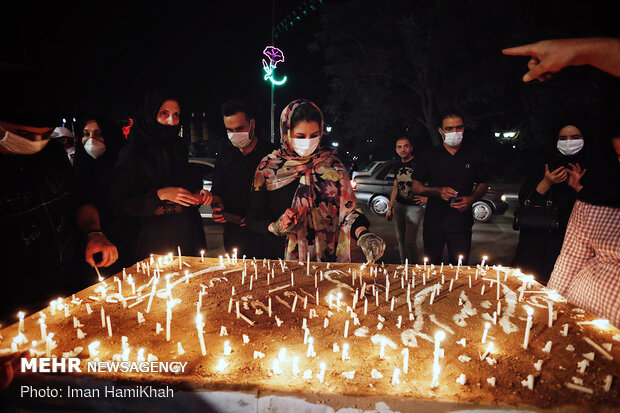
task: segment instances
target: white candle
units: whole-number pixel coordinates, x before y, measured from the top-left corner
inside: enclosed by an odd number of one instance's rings
[[[426,257],[424,257],[424,271],[426,271],[427,261],[428,263],[428,258]]]
[[[19,313],[18,311],[19,324],[18,331],[21,333],[25,332],[24,331],[24,319],[25,313],[21,311]]]
[[[526,311],[528,315],[527,319],[525,335],[523,344],[523,348],[526,349],[528,348],[528,344],[529,340],[530,330],[532,326],[532,320],[533,310],[530,306],[525,306]]]
[[[309,276],[310,259],[310,253],[308,250],[307,255],[307,276]]]
[[[344,338],[347,338],[348,334],[349,322],[349,320],[347,320],[345,321],[344,334]]]
[[[443,352],[440,347],[440,343],[445,337],[445,333],[440,330],[435,335],[435,346],[434,355],[433,372],[433,376],[431,384],[431,388],[434,388],[438,386],[438,377],[441,370],[439,364],[439,358],[443,356]]]
[[[45,322],[43,318],[39,318],[40,327],[41,339],[41,340],[45,340],[46,336],[47,338],[46,326]]]
[[[220,266],[224,266],[224,262],[222,254],[221,256],[220,254],[219,259]]]
[[[105,312],[103,306],[101,306],[101,320],[102,328],[105,328],[106,326]]]
[[[204,262],[204,257],[205,251],[203,250],[202,249],[200,253],[201,255],[201,262],[205,263]]]
[[[487,336],[488,332],[489,328],[490,330],[491,324],[488,322],[486,322],[481,342],[484,344],[486,341]]]
[[[52,316],[56,315],[55,314],[56,301],[54,300],[50,302],[50,311]]]
[[[349,357],[348,355],[349,345],[348,343],[344,343],[343,345],[342,352],[342,361],[344,361],[348,359]]]
[[[549,311],[548,318],[548,326],[549,328],[552,327],[553,321],[553,303],[550,301],[548,301],[548,313]]]
[[[406,258],[405,263],[405,280],[409,279],[408,278],[408,258]]]
[[[326,364],[325,362],[321,362],[320,365],[320,371],[318,375],[319,382],[322,383],[323,383],[326,369]]]
[[[298,297],[297,293],[294,298],[293,304],[291,308],[291,313],[294,313],[298,298]]]
[[[408,373],[408,364],[409,352],[408,348],[404,348],[401,353],[403,356],[403,371],[405,374]]]
[[[270,296],[269,295],[268,302],[268,309],[269,317],[273,316],[272,315],[272,301]]]
[[[158,280],[156,277],[153,281],[153,285],[152,289],[147,306],[146,313],[149,313],[151,308],[152,303],[156,290],[156,286],[158,282]]]
[[[481,267],[484,267],[485,263],[488,258],[486,255],[482,257]]]
[[[172,310],[171,312],[172,306],[172,301],[168,301],[167,304],[166,328],[166,341],[170,341],[171,319],[172,315]]]
[[[112,337],[112,330],[110,316],[106,316],[107,325],[108,333],[109,337]]]
[[[364,309],[364,315],[367,315],[368,302],[367,298],[365,298]]]

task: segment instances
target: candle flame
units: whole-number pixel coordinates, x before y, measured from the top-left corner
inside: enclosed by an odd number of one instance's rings
[[[524,306],[525,309],[528,315],[528,317],[531,317],[532,316],[534,311],[533,310],[532,308],[528,306]]]

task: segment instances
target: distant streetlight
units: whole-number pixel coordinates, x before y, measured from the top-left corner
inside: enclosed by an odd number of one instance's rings
[[[331,146],[335,148],[337,148],[339,145],[339,143],[334,141],[334,142],[331,143]]]
[[[332,127],[328,125],[327,125],[325,129],[327,133],[330,133],[332,129]]]

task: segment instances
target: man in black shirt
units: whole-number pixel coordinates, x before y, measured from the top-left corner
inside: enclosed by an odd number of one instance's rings
[[[420,196],[414,196],[412,189],[413,174],[415,167],[414,159],[412,154],[413,146],[410,138],[406,137],[401,137],[396,142],[396,151],[402,161],[395,163],[394,168],[395,179],[389,206],[386,215],[387,221],[394,219],[397,240],[399,245],[400,262],[404,264],[406,259],[411,263],[418,263],[417,244],[416,239],[420,222],[424,214],[424,208],[427,198]]]
[[[421,156],[414,172],[413,192],[429,197],[425,215],[423,233],[425,253],[433,263],[441,262],[444,245],[447,243],[450,263],[456,264],[460,255],[463,255],[463,265],[468,263],[471,246],[473,219],[471,206],[485,195],[488,189],[488,176],[479,156],[472,148],[462,145],[464,126],[463,118],[459,114],[450,113],[442,117],[441,126],[438,130],[443,139],[443,144],[430,149]]]
[[[231,100],[222,105],[221,111],[229,139],[231,144],[225,144],[218,155],[216,161],[212,191],[214,197],[212,202],[215,221],[224,224],[223,236],[225,249],[231,254],[234,248],[238,248],[238,256],[245,255],[249,257],[263,257],[261,236],[247,228],[245,221],[250,192],[256,168],[261,159],[273,149],[271,145],[258,139],[255,134],[255,121],[251,107],[243,101]]]

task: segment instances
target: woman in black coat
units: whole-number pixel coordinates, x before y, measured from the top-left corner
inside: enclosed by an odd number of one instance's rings
[[[568,172],[572,165],[577,165],[584,170],[586,160],[584,146],[584,140],[580,130],[576,126],[568,125],[559,130],[556,147],[545,156],[542,162],[533,169],[522,185],[519,192],[519,201],[521,206],[527,200],[536,205],[541,205],[550,200],[557,209],[557,216],[559,224],[559,230],[552,234],[540,233],[521,228],[518,242],[512,266],[517,267],[524,273],[534,275],[539,282],[546,284],[553,270],[555,262],[561,250],[571,212],[577,198],[577,191],[568,185]]]
[[[139,228],[135,245],[134,261],[142,260],[152,253],[165,254],[176,251],[179,245],[184,255],[197,255],[206,248],[206,241],[198,208],[202,204],[209,205],[211,200],[210,192],[202,190],[202,182],[200,177],[192,175],[188,161],[188,142],[180,136],[180,107],[177,99],[161,92],[153,92],[145,97],[144,103],[135,116],[126,146],[122,149],[117,163],[114,169],[111,199],[113,209],[122,215],[139,218]]]
[[[75,155],[74,164],[76,195],[78,204],[93,204],[99,213],[101,230],[117,248],[119,253],[119,258],[112,266],[99,269],[102,273],[113,274],[121,270],[123,266],[130,265],[126,251],[128,247],[124,241],[126,239],[118,230],[122,225],[123,233],[129,232],[129,224],[125,222],[121,223],[111,210],[109,203],[110,186],[113,168],[118,159],[121,148],[125,140],[120,127],[116,123],[104,116],[86,116],[79,124],[81,133],[75,143]],[[83,261],[80,271],[94,274],[94,270]],[[85,247],[85,241],[80,250]]]

